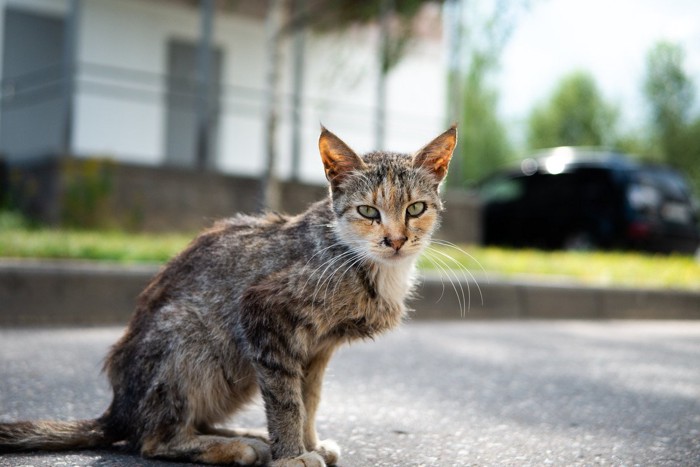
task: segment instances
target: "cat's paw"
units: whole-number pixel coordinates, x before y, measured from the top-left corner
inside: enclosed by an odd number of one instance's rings
[[[336,465],[340,458],[341,454],[341,450],[336,441],[329,439],[318,442],[318,443],[314,451],[321,455],[327,465],[331,466]]]
[[[271,461],[271,452],[268,444],[260,440],[249,438],[238,438],[227,442],[210,446],[208,449],[201,453],[193,459],[200,462],[216,464],[227,464],[234,463],[241,466],[265,466]]]
[[[238,438],[232,439],[210,435],[200,435],[191,438],[180,444],[154,444],[141,450],[141,454],[148,458],[160,458],[186,460],[191,462],[209,464],[234,464],[240,466],[267,466],[271,459],[270,445],[262,441],[250,438]]]
[[[280,459],[272,462],[271,467],[326,467],[326,464],[320,454],[314,451],[312,452],[308,452],[292,459]]]
[[[248,456],[238,461],[238,463],[242,465],[261,466],[267,465],[271,459],[271,454],[269,446],[267,443],[258,439],[250,438],[243,438],[239,439],[248,447]]]

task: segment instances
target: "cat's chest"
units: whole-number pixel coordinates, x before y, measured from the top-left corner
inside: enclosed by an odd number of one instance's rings
[[[406,297],[409,293],[413,284],[415,273],[414,263],[399,264],[395,266],[382,266],[378,267],[374,274],[374,283],[378,296],[384,301],[389,303],[402,305]]]
[[[347,322],[349,334],[364,337],[369,337],[396,327],[403,319],[405,312],[404,301],[412,289],[414,277],[414,268],[412,262],[394,267],[379,267],[373,271],[371,280],[374,293],[369,300],[360,300],[359,305],[354,311],[352,318]]]

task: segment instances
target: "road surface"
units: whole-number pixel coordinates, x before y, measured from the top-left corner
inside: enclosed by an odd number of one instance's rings
[[[593,465],[700,466],[700,321],[631,321],[605,322],[570,321],[456,322],[414,322],[374,341],[361,342],[342,349],[334,358],[327,374],[318,422],[321,437],[335,438],[343,449],[342,467],[391,466],[584,466]],[[34,418],[88,418],[98,416],[110,401],[110,392],[100,371],[103,355],[120,334],[121,328],[75,328],[67,329],[0,330],[0,421]],[[109,451],[54,454],[0,455],[0,466],[167,466],[172,464],[145,460],[117,449]],[[264,427],[264,416],[260,401],[230,423],[234,425]]]

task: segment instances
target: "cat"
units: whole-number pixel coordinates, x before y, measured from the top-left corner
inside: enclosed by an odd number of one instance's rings
[[[96,449],[122,442],[145,457],[216,464],[322,467],[337,464],[341,451],[333,440],[319,441],[314,423],[324,371],[335,349],[346,342],[375,336],[399,325],[406,313],[405,301],[413,287],[415,262],[438,226],[442,203],[438,194],[458,138],[455,125],[412,155],[376,151],[360,157],[340,139],[322,126],[318,145],[329,186],[329,196],[296,216],[268,214],[257,217],[242,215],[218,222],[197,237],[155,276],[141,295],[124,335],[109,351],[104,368],[113,389],[113,400],[104,414],[95,420],[67,421],[24,421],[0,424],[0,453],[34,450]],[[216,427],[261,392],[268,425],[267,435]]]

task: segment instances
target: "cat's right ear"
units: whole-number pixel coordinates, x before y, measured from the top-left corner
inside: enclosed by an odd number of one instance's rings
[[[324,166],[326,177],[330,183],[333,189],[337,188],[342,182],[351,172],[365,169],[366,167],[362,159],[339,138],[323,126],[319,140],[319,150]]]

